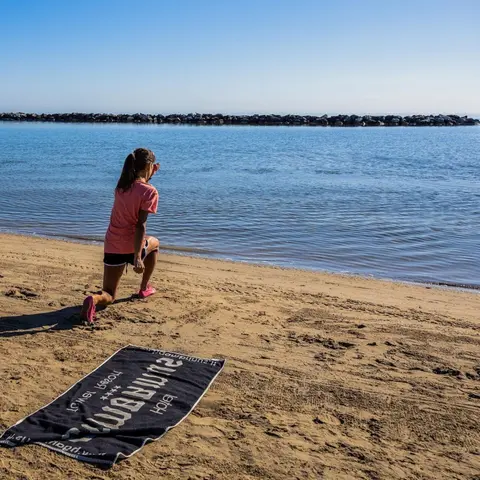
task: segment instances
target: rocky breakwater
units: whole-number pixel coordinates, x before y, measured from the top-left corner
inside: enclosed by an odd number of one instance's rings
[[[70,113],[40,114],[17,112],[19,113],[0,113],[0,121],[33,122],[89,123],[126,123],[151,124],[220,125],[297,126],[347,127],[396,126],[453,126],[480,125],[479,119],[456,115],[413,115],[409,116],[389,115],[366,115],[362,116],[354,115],[315,116],[311,115],[279,115],[269,114],[239,115],[217,114],[172,114],[168,115],[156,114],[114,114]]]

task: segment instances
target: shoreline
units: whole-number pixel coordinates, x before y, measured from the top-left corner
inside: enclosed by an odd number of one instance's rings
[[[287,126],[350,127],[364,127],[401,126],[408,127],[443,126],[471,126],[480,125],[480,119],[454,114],[445,115],[441,114],[417,115],[344,115],[308,115],[288,114],[284,115],[268,114],[260,114],[240,115],[200,113],[181,114],[175,113],[166,115],[137,113],[133,114],[85,113],[61,113],[43,114],[16,112],[0,112],[0,122],[43,122],[66,123],[95,123],[152,124],[195,125],[199,126],[212,125]]]
[[[442,281],[424,281],[404,280],[398,279],[358,273],[351,273],[311,268],[290,267],[268,262],[254,262],[216,257],[215,252],[211,252],[207,250],[171,245],[162,246],[161,243],[159,252],[168,255],[176,255],[187,258],[196,258],[229,263],[277,269],[282,270],[313,273],[351,278],[355,278],[385,282],[403,284],[429,288],[443,289],[461,291],[476,293],[480,293],[480,285]],[[103,245],[103,241],[77,236],[51,236],[39,234],[25,234],[10,232],[4,232],[0,231],[0,238],[3,236],[10,237],[33,238],[77,244],[98,246],[99,247]]]
[[[435,479],[472,478],[480,469],[480,437],[477,426],[480,403],[480,297],[475,293],[339,275],[284,269],[161,253],[152,281],[158,292],[144,301],[131,296],[138,290],[139,277],[130,269],[122,279],[117,302],[99,313],[96,328],[83,327],[78,319],[84,296],[100,287],[102,279],[102,246],[39,238],[0,235],[0,374],[4,380],[0,394],[0,427],[2,431],[58,396],[122,346],[132,344],[206,358],[227,358],[226,368],[189,417],[158,442],[150,443],[139,453],[115,467],[108,475],[154,479],[160,467],[165,478],[212,477],[224,480],[254,476],[287,480],[300,473],[306,478],[344,478],[363,478],[368,471],[392,480],[424,477],[426,471]],[[0,479],[27,476],[33,480],[90,477],[92,467],[35,445],[1,450]]]

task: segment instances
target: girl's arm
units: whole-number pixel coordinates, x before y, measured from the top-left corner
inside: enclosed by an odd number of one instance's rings
[[[144,244],[146,231],[146,225],[148,214],[145,210],[140,210],[135,230],[134,253],[135,254],[134,261],[134,271],[137,273],[142,273],[144,269],[143,260],[142,262],[141,255]]]

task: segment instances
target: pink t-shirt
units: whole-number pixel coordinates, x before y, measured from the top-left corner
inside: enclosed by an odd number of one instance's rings
[[[125,254],[134,253],[135,231],[140,209],[152,213],[156,213],[158,204],[158,191],[151,185],[136,181],[127,192],[116,191],[109,226],[105,237],[104,248],[105,253]]]

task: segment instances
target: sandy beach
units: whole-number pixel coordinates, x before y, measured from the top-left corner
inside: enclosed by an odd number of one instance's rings
[[[255,479],[478,479],[480,470],[480,294],[351,277],[161,254],[154,280],[158,295],[143,301],[130,298],[138,288],[138,277],[130,270],[122,282],[118,303],[98,314],[98,327],[92,330],[79,324],[79,307],[86,292],[97,291],[102,281],[102,247],[0,234],[0,427],[2,431],[57,396],[122,346],[132,344],[178,351],[199,356],[227,358],[226,368],[192,414],[180,426],[107,472],[35,446],[0,450],[0,479],[9,479]]]

